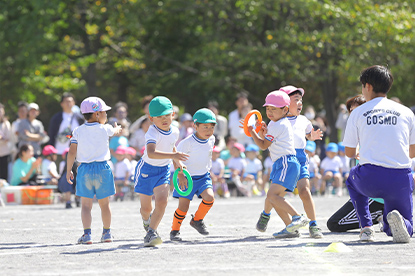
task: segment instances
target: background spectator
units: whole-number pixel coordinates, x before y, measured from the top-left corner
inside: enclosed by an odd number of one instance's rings
[[[131,122],[128,118],[128,107],[126,103],[122,102],[117,102],[119,103],[116,103],[113,109],[114,114],[113,115],[113,116],[108,119],[108,123],[114,126],[116,124],[115,123],[124,125],[126,130],[125,129],[125,134],[128,138],[130,136],[129,127],[130,129]]]
[[[0,179],[3,179],[9,181],[8,173],[9,163],[11,160],[12,147],[10,139],[12,134],[11,126],[10,123],[5,115],[4,105],[0,103]]]
[[[227,118],[219,114],[219,105],[217,101],[209,101],[208,103],[208,107],[216,116],[216,121],[217,123],[214,132],[214,134],[217,140],[216,143],[217,147],[221,150],[225,148],[226,146],[225,137],[227,136],[228,132],[228,122]]]

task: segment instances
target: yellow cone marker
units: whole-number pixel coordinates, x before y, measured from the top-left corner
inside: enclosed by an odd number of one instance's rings
[[[340,253],[347,252],[351,252],[353,251],[344,244],[345,243],[339,242],[333,242],[323,251],[326,252],[331,252]]]

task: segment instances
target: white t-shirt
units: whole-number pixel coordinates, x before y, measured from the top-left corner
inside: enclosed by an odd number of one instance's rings
[[[314,155],[314,156],[309,157],[309,162],[308,169],[310,173],[312,172],[319,173],[319,169],[320,159],[318,155]]]
[[[256,174],[263,169],[262,162],[257,158],[256,158],[252,160],[248,158],[245,159],[247,166],[246,164],[246,168],[245,172],[251,174]]]
[[[134,159],[130,161],[131,165],[131,168],[130,175],[134,176],[135,172],[135,169],[137,165],[138,161]]]
[[[271,172],[272,170],[273,163],[272,159],[268,156],[265,160],[264,163],[265,173],[267,174]]]
[[[107,161],[110,159],[109,142],[109,138],[114,135],[115,129],[111,125],[107,124],[101,124],[97,122],[91,123],[88,122],[74,129],[70,144],[74,143],[77,144],[77,151],[76,160],[80,163],[86,163]]]
[[[64,130],[69,127],[71,131],[72,130],[79,126],[78,120],[75,118],[73,113],[67,113],[63,112],[62,115],[63,119],[61,123],[59,128],[58,135],[64,131]],[[57,149],[57,154],[61,155],[65,150],[65,149],[69,147],[70,142],[69,138],[63,143],[58,140],[60,139],[56,139],[55,145],[56,151]]]
[[[129,176],[131,172],[131,165],[130,161],[126,158],[125,158],[121,161],[119,161],[115,164],[114,169],[114,177],[117,179],[125,179],[127,172]],[[128,179],[128,176],[127,177]]]
[[[228,168],[232,170],[237,170],[241,173],[245,170],[246,166],[246,161],[244,158],[238,157],[232,157],[231,159],[230,157],[228,164]]]
[[[269,148],[271,158],[274,163],[277,160],[281,157],[287,155],[297,155],[294,146],[294,138],[293,129],[288,119],[285,117],[275,122],[271,121],[268,125],[268,132],[265,136],[265,138],[272,143]]]
[[[235,111],[230,112],[228,116],[228,126],[229,128],[230,136],[236,138],[238,142],[244,145],[251,144],[253,143],[253,139],[245,134],[243,128],[240,128],[241,125],[239,121],[245,118],[240,118],[238,110],[233,110]]]
[[[339,171],[339,173],[343,166],[343,164],[339,156],[335,156],[334,158],[325,157],[322,161],[320,167],[322,169],[325,171]]]
[[[215,159],[217,160],[212,160],[212,163],[211,172],[217,175],[219,175],[221,171],[225,169],[225,165],[223,160],[220,158]]]
[[[292,126],[294,135],[294,145],[295,149],[304,149],[306,145],[306,137],[305,139],[306,134],[312,133],[311,132],[312,128],[313,128],[311,123],[305,116],[301,115],[297,116],[295,116],[287,117]]]
[[[172,153],[176,142],[179,136],[179,130],[175,127],[171,126],[169,131],[165,131],[160,129],[155,125],[151,125],[145,135],[146,147],[142,159],[147,163],[153,166],[157,166],[161,167],[169,165],[173,161],[170,159],[152,159],[148,157],[147,150],[147,145],[151,143],[156,144],[156,150],[158,151]]]
[[[54,175],[58,175],[57,168],[57,167],[56,163],[46,158],[42,160],[41,170],[42,174],[44,177],[49,179],[53,177],[52,176],[50,173],[51,171]]]
[[[359,165],[371,164],[388,168],[410,168],[411,162],[409,155],[409,145],[415,144],[415,120],[414,113],[408,108],[400,104],[383,97],[377,97],[354,109],[349,118],[347,124],[343,143],[345,147],[356,148],[358,144],[360,148],[360,158]]]
[[[341,160],[343,165],[342,167],[342,171],[343,173],[347,173],[350,172],[350,158],[346,156],[339,156],[339,157]]]
[[[177,150],[184,153],[189,154],[188,160],[184,161],[183,164],[186,165],[188,172],[193,176],[203,175],[210,171],[212,164],[212,152],[214,145],[215,139],[213,135],[208,139],[204,140],[197,138],[195,133],[187,137],[180,142],[177,147]]]

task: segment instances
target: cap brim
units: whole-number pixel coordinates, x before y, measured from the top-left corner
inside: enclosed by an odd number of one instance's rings
[[[263,105],[263,107],[270,106],[278,108],[284,107],[286,105],[282,106],[279,106],[267,103]]]
[[[162,116],[173,113],[173,109],[168,109],[170,110],[166,110],[160,113],[154,114],[152,114],[150,113],[151,118],[152,117],[157,117]]]

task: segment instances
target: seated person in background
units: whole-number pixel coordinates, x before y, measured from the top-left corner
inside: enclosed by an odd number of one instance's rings
[[[52,185],[56,185],[58,184],[58,180],[60,177],[57,170],[56,160],[57,158],[57,154],[56,156],[57,151],[54,146],[50,145],[48,145],[43,148],[42,153],[44,157],[43,162],[42,160],[41,170],[43,178],[45,182],[45,184]]]
[[[129,186],[131,169],[131,165],[130,161],[126,157],[126,155],[127,147],[121,146],[119,146],[115,152],[115,157],[117,161],[114,165],[114,177],[116,189],[115,200],[116,202],[119,198],[122,202],[124,199],[124,195],[123,188]]]
[[[249,196],[251,195],[251,191],[242,183],[241,179],[245,172],[246,166],[246,162],[245,158],[242,158],[241,155],[245,150],[244,146],[242,144],[238,143],[234,143],[231,149],[230,150],[231,158],[230,158],[227,166],[231,172],[231,178],[232,182],[236,185],[237,190],[243,195],[245,196]]]
[[[132,133],[130,138],[129,141],[129,145],[135,149],[135,151],[139,153],[141,149],[145,146],[145,135],[148,129],[151,125],[150,119],[146,116],[141,122],[138,129],[133,133]]]
[[[319,189],[321,176],[319,172],[320,163],[320,159],[318,155],[316,153],[315,155],[316,147],[316,143],[313,141],[307,141],[305,149],[306,154],[308,155],[309,163],[308,168],[310,175],[310,181],[311,191],[312,195],[316,195],[318,193]]]
[[[19,150],[16,157],[16,160],[13,165],[11,183],[9,183],[13,186],[22,185],[37,185],[36,181],[38,168],[41,164],[42,160],[41,158],[34,158],[34,151],[32,145],[23,144],[25,145],[20,146]]]
[[[223,197],[228,198],[230,197],[230,192],[229,194],[228,186],[224,177],[225,170],[225,166],[224,162],[220,157],[219,159],[220,153],[220,152],[219,148],[215,147],[213,148],[212,157],[212,165],[211,170],[210,172],[213,186],[213,190],[215,194]]]
[[[270,156],[269,150],[267,150],[267,156],[265,159],[264,163],[263,182],[263,190],[261,191],[261,195],[264,196],[265,196],[268,190],[270,182],[270,176],[272,169],[273,164],[272,160]]]
[[[339,152],[338,150],[338,155],[341,160],[343,165],[342,168],[342,175],[344,182],[346,181],[349,175],[350,169],[350,158],[345,155],[345,148],[342,142],[340,142],[339,141],[338,146]]]
[[[337,189],[337,195],[340,196],[342,195],[342,167],[343,165],[338,155],[338,147],[336,143],[329,143],[326,149],[326,157],[322,160],[320,168],[322,179],[320,190],[321,195],[325,195],[326,186],[326,182],[334,178],[333,186],[333,190]]]
[[[258,159],[259,153],[259,147],[255,144],[250,144],[245,148],[246,162],[246,170],[244,175],[243,182],[246,182],[250,188],[247,189],[252,190],[255,195],[260,195],[259,191],[263,191],[263,185],[262,172],[263,168],[261,160]]]

